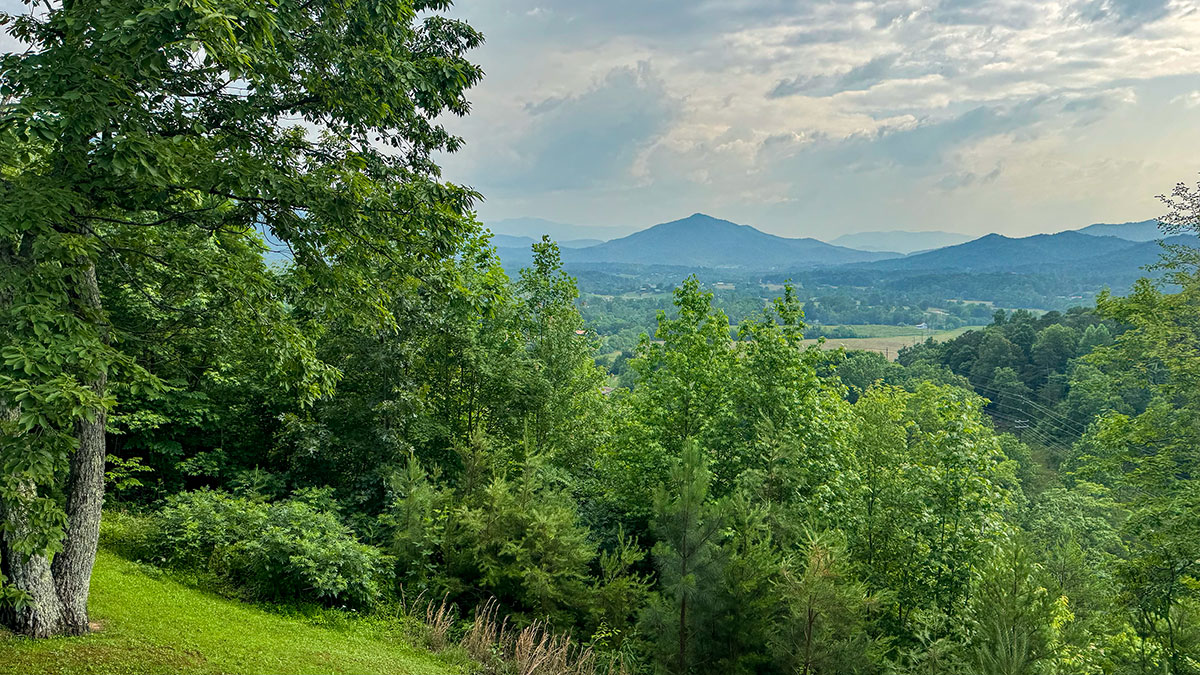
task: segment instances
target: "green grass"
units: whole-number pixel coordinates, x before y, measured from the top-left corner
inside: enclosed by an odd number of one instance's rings
[[[74,673],[458,673],[468,669],[465,659],[439,656],[406,643],[398,621],[350,616],[331,610],[277,612],[223,597],[187,585],[174,576],[102,551],[98,557],[92,581],[90,612],[99,629],[89,636],[33,641],[0,631],[0,674]]]

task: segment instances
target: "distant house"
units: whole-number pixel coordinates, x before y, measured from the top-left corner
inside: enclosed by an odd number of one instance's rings
[[[915,326],[916,329],[922,330],[926,330],[929,328],[928,327],[927,323],[923,322]]]

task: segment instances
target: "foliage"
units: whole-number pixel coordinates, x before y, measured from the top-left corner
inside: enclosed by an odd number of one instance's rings
[[[382,599],[381,581],[390,561],[375,548],[358,542],[334,512],[319,509],[298,499],[269,504],[208,490],[175,495],[155,518],[152,541],[143,544],[153,558],[174,567],[209,569],[242,586],[258,597],[310,599],[357,606],[369,605]]]
[[[482,74],[464,55],[483,40],[468,24],[439,15],[448,2],[322,2],[302,4],[253,1],[164,6],[142,0],[82,0],[0,18],[12,37],[30,48],[0,56],[0,87],[5,99],[0,151],[0,420],[6,453],[0,500],[3,504],[5,567],[24,599],[13,624],[29,633],[86,632],[87,576],[94,558],[103,488],[106,415],[120,403],[118,396],[162,395],[187,383],[171,365],[155,373],[177,338],[204,340],[236,333],[268,347],[267,380],[302,405],[330,392],[339,373],[315,354],[323,321],[396,326],[392,289],[417,285],[427,269],[454,255],[473,226],[466,212],[478,196],[471,190],[443,182],[432,156],[462,144],[435,119],[469,110],[465,92]],[[291,264],[285,283],[261,258],[268,240],[287,251]],[[215,308],[230,323],[230,331],[216,331],[198,316]],[[216,371],[211,343],[192,375]],[[168,345],[162,350],[145,344],[152,334]]]
[[[366,609],[398,607],[403,625],[425,620],[428,645],[463,644],[488,670],[539,672],[785,673],[1188,674],[1200,670],[1200,257],[1178,240],[1165,250],[1163,281],[1141,280],[1125,298],[1101,293],[1095,309],[995,311],[982,329],[904,349],[895,364],[875,353],[822,352],[803,338],[846,330],[840,323],[982,325],[993,308],[960,295],[1062,304],[1072,291],[1047,278],[946,274],[882,279],[870,271],[805,270],[792,280],[701,271],[674,285],[680,270],[586,270],[584,294],[549,238],[532,244],[527,268],[507,272],[471,213],[475,192],[444,181],[433,158],[462,144],[438,120],[468,111],[465,92],[482,74],[464,55],[483,38],[439,1],[276,4],[256,0],[162,7],[137,0],[83,0],[4,20],[30,50],[2,57],[0,147],[0,430],[5,445],[0,486],[0,618],[31,635],[87,631],[86,582],[96,544],[281,604],[309,601]],[[1200,221],[1200,190],[1181,184],[1166,200],[1168,233],[1195,233]],[[211,623],[211,601],[169,611]],[[99,520],[104,489],[128,511]]]

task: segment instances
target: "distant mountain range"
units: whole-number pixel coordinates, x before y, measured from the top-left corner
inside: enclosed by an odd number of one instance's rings
[[[834,265],[885,259],[899,254],[863,251],[837,246],[809,238],[787,238],[768,234],[751,227],[697,213],[687,218],[657,225],[630,235],[586,248],[563,250],[564,262],[655,264],[716,268],[776,269]]]
[[[1159,262],[1163,251],[1159,240],[1151,241],[1133,242],[1128,246],[1112,252],[1090,257],[1068,261],[1047,260],[1016,267],[1011,271],[1019,273],[1041,273],[1050,272],[1068,275],[1077,280],[1108,285],[1123,289],[1139,277],[1158,275],[1148,272],[1146,268]],[[1197,246],[1200,242],[1195,235],[1177,235],[1160,240],[1162,243]]]
[[[890,231],[862,232],[842,235],[830,241],[831,244],[867,251],[892,251],[904,254],[930,250],[963,243],[972,239],[971,235],[940,231]]]
[[[518,236],[503,234],[494,234],[491,243],[499,248],[527,248],[535,242],[540,241],[540,237]],[[565,240],[555,240],[560,248],[583,248],[603,243],[602,239],[569,239]]]
[[[599,226],[566,224],[534,217],[523,217],[489,222],[484,225],[496,235],[507,235],[538,240],[544,235],[548,235],[563,247],[565,241],[590,239],[600,241],[606,241],[630,234],[639,228],[620,226]]]
[[[874,232],[840,236],[834,242],[859,244],[859,249],[806,238],[788,238],[769,234],[753,228],[699,213],[605,241],[592,237],[559,238],[564,264],[579,269],[672,267],[681,269],[738,270],[759,274],[821,269],[847,274],[846,283],[855,284],[854,277],[902,279],[923,275],[1014,273],[1072,279],[1091,288],[1124,286],[1145,273],[1144,267],[1157,262],[1161,249],[1156,221],[1091,225],[1081,229],[1022,237],[991,234],[964,242],[966,235],[944,232]],[[593,232],[600,230],[532,219],[505,221],[510,231],[523,231],[531,234],[494,234],[493,241],[504,264],[511,269],[527,265],[536,230],[547,230],[552,236]],[[911,254],[862,249],[886,244]],[[1170,238],[1171,243],[1196,243],[1195,236]],[[917,250],[944,241],[959,241],[929,250]]]
[[[1131,243],[1127,240],[1114,237],[1099,237],[1068,230],[1057,234],[1043,234],[1020,238],[1012,238],[997,234],[990,234],[968,242],[902,258],[878,262],[871,265],[874,269],[897,271],[928,271],[932,270],[981,271],[1007,270],[1037,262],[1053,261],[1058,263],[1091,258],[1112,253],[1130,247]]]
[[[1109,236],[1139,242],[1154,241],[1164,237],[1157,220],[1153,220],[1130,222],[1118,224],[1095,224],[1075,230],[1082,233],[1095,236]]]

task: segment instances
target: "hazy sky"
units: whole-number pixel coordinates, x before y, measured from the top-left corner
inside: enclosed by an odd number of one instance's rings
[[[474,54],[488,74],[473,94],[473,114],[450,125],[468,140],[465,150],[445,160],[446,178],[475,186],[487,196],[479,212],[484,221],[534,215],[577,224],[646,226],[701,211],[780,234],[832,237],[841,232],[905,228],[1022,234],[1159,216],[1154,196],[1200,173],[1200,0],[887,0],[880,2],[757,0],[458,0],[455,12],[485,33],[488,44]]]

